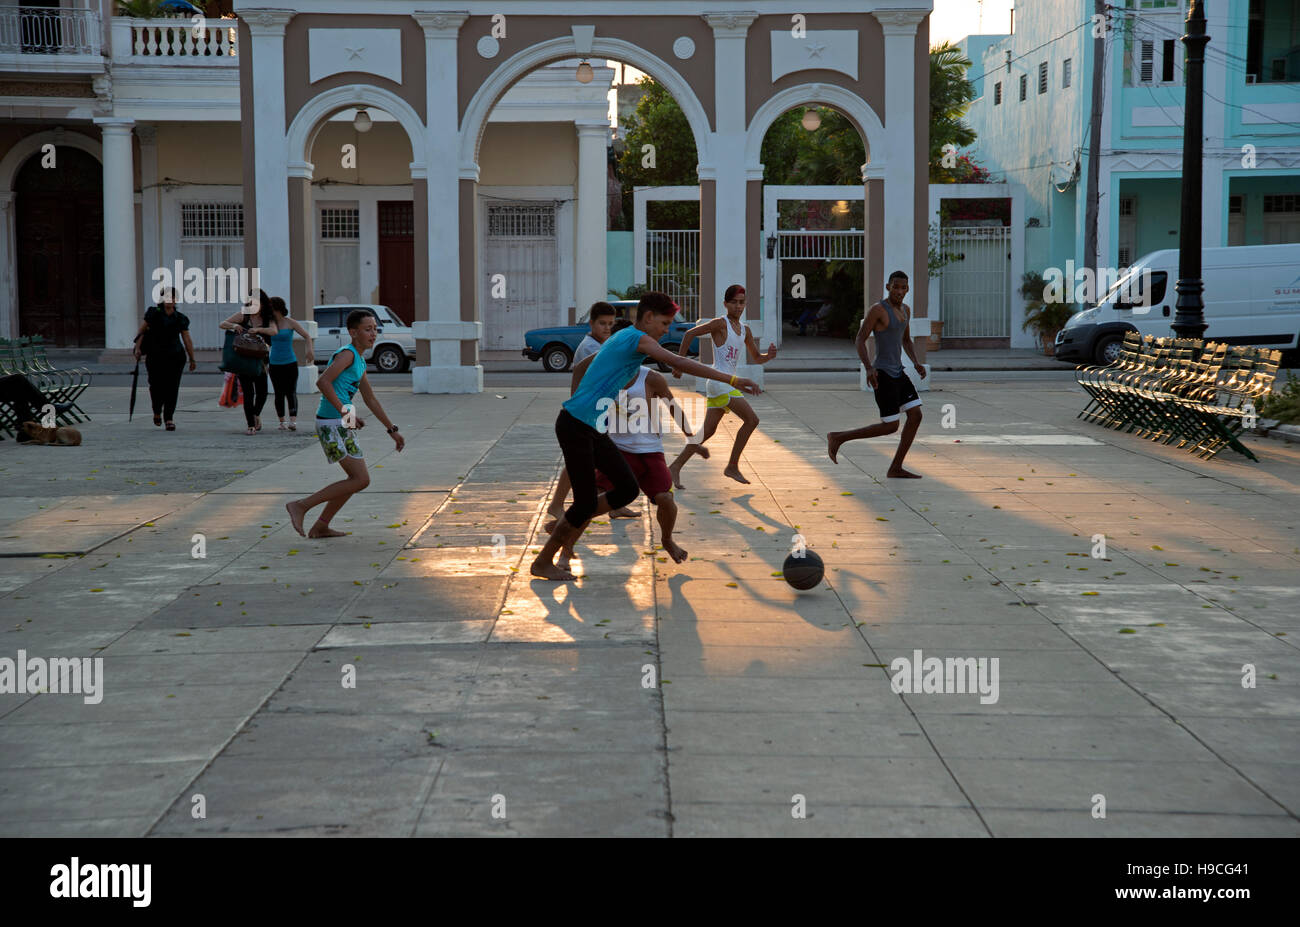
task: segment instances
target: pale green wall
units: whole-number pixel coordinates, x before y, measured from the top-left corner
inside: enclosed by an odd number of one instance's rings
[[[633,284],[633,231],[608,231],[606,248],[607,272],[607,287],[611,289],[624,290]]]

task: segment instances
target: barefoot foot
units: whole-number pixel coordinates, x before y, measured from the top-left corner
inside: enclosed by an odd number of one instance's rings
[[[671,538],[664,538],[662,545],[664,549],[672,558],[674,562],[680,563],[686,560],[688,553],[685,549],[676,544]]]
[[[575,555],[573,549],[561,549],[556,559],[556,566],[561,570],[567,572],[571,572],[571,560]]]
[[[610,511],[608,514],[610,519],[621,518],[639,518],[641,513],[627,507],[622,507],[618,509]]]
[[[838,463],[837,458],[837,453],[843,442],[835,431],[827,434],[827,449],[828,455],[833,463]]]
[[[723,471],[724,475],[744,484],[748,484],[751,482],[743,476],[737,467],[733,466],[729,466]]]
[[[543,561],[539,558],[532,563],[530,570],[531,575],[541,578],[554,581],[572,581],[577,578],[566,569],[562,569],[555,564]]]
[[[303,529],[303,520],[307,510],[299,501],[288,502],[285,506],[294,529],[300,536],[306,536]]]
[[[335,537],[342,537],[348,535],[350,532],[339,531],[328,527],[317,524],[310,531],[307,536],[309,539],[319,539]]]
[[[886,476],[890,478],[897,478],[920,479],[922,476],[906,470],[901,467],[891,467]]]
[[[681,480],[680,473],[680,468],[674,469],[671,465],[669,469],[672,479],[674,487],[679,490],[685,489],[685,487]]]
[[[556,527],[560,516],[552,514],[552,516],[543,524],[543,531],[548,535],[554,533]]]

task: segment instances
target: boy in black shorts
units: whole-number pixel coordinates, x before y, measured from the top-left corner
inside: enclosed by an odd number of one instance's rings
[[[896,270],[888,280],[888,297],[870,308],[857,334],[856,347],[866,371],[868,383],[873,389],[881,417],[879,424],[842,432],[828,433],[828,454],[833,463],[842,444],[848,441],[894,433],[898,430],[900,417],[906,417],[896,454],[886,475],[893,478],[921,478],[919,474],[905,470],[902,464],[922,421],[921,401],[913,384],[904,371],[901,358],[904,352],[911,359],[919,376],[923,378],[927,375],[916,357],[909,330],[910,308],[902,301],[909,289],[907,274]],[[867,337],[873,332],[876,338],[876,364],[872,365],[867,350]]]

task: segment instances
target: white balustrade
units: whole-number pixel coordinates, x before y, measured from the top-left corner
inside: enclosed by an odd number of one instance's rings
[[[116,60],[152,64],[172,64],[186,66],[237,66],[237,32],[234,20],[210,19],[197,26],[190,19],[131,19],[115,16],[113,24],[114,56]]]

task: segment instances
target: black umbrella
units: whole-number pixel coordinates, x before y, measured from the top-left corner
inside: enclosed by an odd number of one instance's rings
[[[136,404],[138,380],[139,368],[139,360],[137,360],[133,371],[129,407],[128,422],[130,421]]]
[[[133,371],[131,390],[129,405],[128,422],[132,421],[131,420],[136,403],[138,381],[139,367],[139,359],[137,356],[135,367]],[[140,344],[141,334],[137,334],[133,342],[137,345]]]

